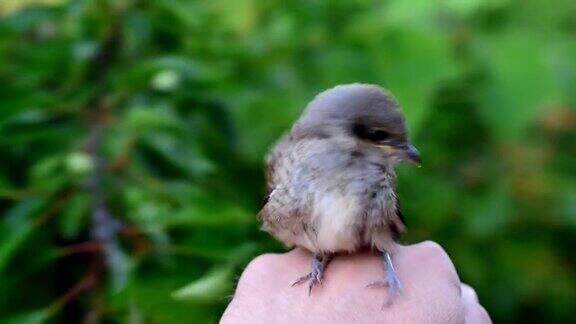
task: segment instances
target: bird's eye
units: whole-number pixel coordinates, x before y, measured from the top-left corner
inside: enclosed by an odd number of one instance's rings
[[[391,135],[387,132],[383,130],[372,130],[368,132],[368,137],[370,140],[380,142],[389,139]]]
[[[369,141],[374,142],[382,142],[387,140],[391,138],[391,134],[388,132],[382,129],[368,128],[367,126],[360,124],[356,124],[353,128],[353,132],[358,138]]]

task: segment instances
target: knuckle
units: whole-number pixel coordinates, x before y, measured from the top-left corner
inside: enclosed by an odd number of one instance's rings
[[[423,257],[426,257],[426,259],[433,259],[439,262],[444,262],[449,259],[447,254],[444,250],[438,243],[431,241],[426,241],[417,245],[418,249],[418,254]]]
[[[269,266],[273,257],[271,254],[264,254],[257,257],[250,261],[240,276],[238,283],[238,288],[241,288],[252,283],[257,281],[262,280],[263,275],[265,275],[266,270]]]
[[[465,311],[465,322],[468,323],[472,323],[489,324],[493,323],[488,313],[484,307],[477,303],[473,304],[475,305],[468,305],[466,310]]]
[[[272,260],[275,256],[273,254],[267,253],[268,254],[263,254],[256,257],[251,261],[249,263],[246,268],[246,270],[250,270],[259,269],[259,268],[268,266],[272,261]]]
[[[433,265],[442,274],[446,276],[450,280],[456,283],[459,283],[459,279],[453,264],[450,258],[447,253],[438,243],[431,241],[426,241],[418,244],[418,257],[423,260],[430,265]]]
[[[466,284],[461,284],[461,291],[462,299],[467,300],[473,301],[474,302],[478,302],[478,297],[476,291],[470,286]]]
[[[437,243],[433,241],[428,240],[421,243],[420,244],[421,248],[428,252],[437,253],[443,253],[444,251],[442,247]]]
[[[479,311],[479,317],[481,321],[479,322],[482,323],[491,324],[492,322],[492,321],[489,314],[483,306],[480,306]]]
[[[266,253],[256,257],[250,261],[238,279],[236,289],[236,293],[243,293],[250,292],[250,294],[259,293],[266,293],[267,289],[277,284],[278,275],[285,266],[285,261],[281,254]]]

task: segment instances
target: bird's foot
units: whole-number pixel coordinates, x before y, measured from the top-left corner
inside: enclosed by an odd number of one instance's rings
[[[312,288],[317,284],[322,285],[323,274],[327,265],[330,260],[329,256],[320,257],[320,259],[317,255],[313,255],[311,263],[311,268],[310,273],[306,275],[301,277],[295,282],[291,285],[294,286],[299,285],[306,282],[309,282],[308,289],[309,295],[311,295]]]
[[[382,307],[391,305],[393,300],[402,290],[402,286],[399,279],[393,264],[390,253],[386,252],[383,252],[385,270],[386,272],[386,281],[376,281],[368,285],[367,284],[367,288],[381,288],[388,287],[388,297],[386,302]]]

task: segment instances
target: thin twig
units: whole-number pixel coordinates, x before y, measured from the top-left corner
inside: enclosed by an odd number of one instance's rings
[[[119,31],[115,28],[111,28],[103,45],[93,61],[87,78],[93,83],[96,89],[93,94],[89,102],[89,117],[90,129],[86,146],[86,150],[92,162],[93,168],[88,180],[88,190],[91,198],[92,206],[92,233],[96,239],[104,243],[110,243],[115,241],[115,237],[119,229],[118,222],[116,222],[109,212],[105,202],[102,186],[104,169],[104,161],[101,150],[101,144],[103,132],[105,125],[105,115],[106,111],[104,102],[105,96],[103,89],[107,73],[113,63],[114,58],[120,46],[120,40]]]
[[[96,284],[97,280],[95,274],[89,273],[78,282],[63,295],[60,297],[53,303],[48,307],[52,312],[56,312],[64,307],[68,303],[81,293],[91,288]]]
[[[64,246],[59,249],[60,253],[57,255],[60,257],[64,257],[70,255],[84,253],[94,253],[102,251],[102,247],[99,242],[91,241],[87,241],[89,242],[84,242],[66,246]]]
[[[95,88],[88,102],[88,115],[89,131],[86,144],[86,151],[92,163],[92,170],[87,180],[87,188],[91,202],[91,233],[94,239],[101,245],[108,271],[112,273],[115,278],[120,277],[120,287],[124,279],[124,271],[119,268],[118,260],[121,250],[117,238],[118,233],[122,226],[120,222],[112,216],[106,204],[103,183],[105,171],[105,162],[101,148],[103,135],[106,125],[107,116],[106,97],[106,83],[108,74],[116,59],[121,48],[121,35],[117,17],[111,17],[112,21],[107,29],[103,43],[88,68],[86,79]]]

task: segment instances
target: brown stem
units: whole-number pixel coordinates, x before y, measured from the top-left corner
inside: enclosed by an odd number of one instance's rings
[[[59,256],[65,256],[73,254],[101,252],[102,251],[102,247],[100,243],[98,242],[92,241],[88,241],[90,242],[84,242],[76,244],[65,246],[63,246],[61,252]]]
[[[83,292],[89,289],[95,285],[97,281],[96,277],[93,273],[89,273],[84,277],[64,294],[49,306],[49,308],[52,312],[56,312],[61,309],[69,302],[77,296]]]
[[[122,37],[119,24],[120,18],[114,14],[110,8],[106,8],[111,20],[105,32],[104,39],[99,50],[88,67],[86,78],[87,83],[92,84],[94,88],[87,105],[89,130],[86,145],[86,151],[92,163],[92,170],[87,180],[87,190],[90,197],[91,207],[91,236],[101,245],[103,258],[107,266],[107,271],[111,273],[114,279],[119,280],[121,287],[125,279],[125,269],[118,262],[121,249],[117,237],[122,226],[121,222],[112,216],[106,203],[103,182],[106,171],[104,157],[101,147],[109,109],[109,101],[107,101],[107,87],[108,75],[116,61],[121,49]]]
[[[104,174],[104,158],[102,157],[101,146],[103,131],[105,127],[105,113],[106,115],[104,85],[106,80],[106,76],[120,48],[120,32],[114,22],[109,30],[108,34],[100,50],[95,57],[89,69],[87,79],[93,83],[96,89],[90,99],[88,108],[90,129],[86,146],[86,150],[92,162],[93,168],[88,180],[88,191],[90,195],[92,207],[92,233],[95,239],[105,244],[115,244],[116,239],[116,235],[120,227],[119,222],[114,219],[106,206],[102,185]]]

